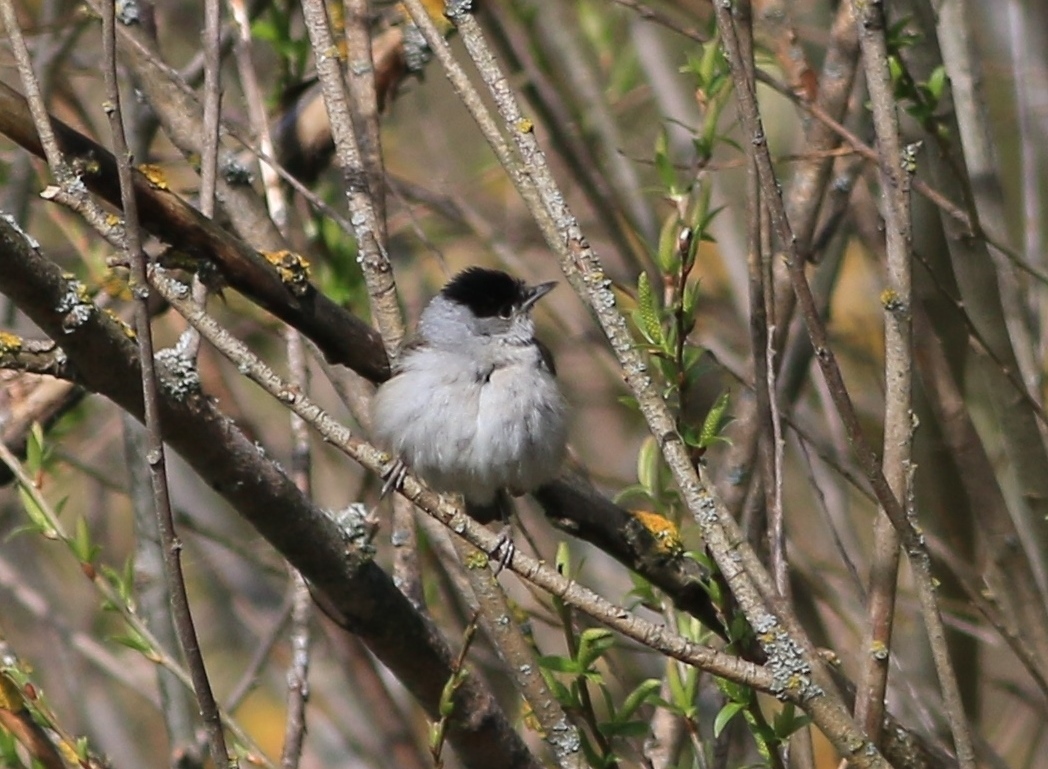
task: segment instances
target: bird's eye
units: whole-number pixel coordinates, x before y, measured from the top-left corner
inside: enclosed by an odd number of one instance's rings
[[[499,308],[498,313],[499,318],[507,320],[511,318],[513,314],[513,307],[510,303]]]

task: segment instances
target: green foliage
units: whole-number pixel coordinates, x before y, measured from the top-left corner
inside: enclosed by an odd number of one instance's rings
[[[920,42],[922,36],[908,31],[911,17],[905,17],[893,25],[886,36],[888,52],[888,64],[895,101],[930,134],[945,142],[948,138],[948,129],[939,116],[940,108],[945,95],[948,81],[944,65],[937,66],[924,81],[917,80],[908,69],[903,54],[904,50]]]
[[[355,238],[347,237],[336,222],[318,213],[314,218],[314,247],[323,257],[313,260],[313,276],[318,289],[334,301],[361,313],[368,304],[368,296],[361,269],[357,261],[358,253]]]
[[[280,67],[280,76],[277,81],[286,85],[298,83],[303,79],[310,52],[310,44],[304,29],[294,24],[295,19],[290,7],[277,3],[266,3],[260,16],[251,23],[251,34],[254,39],[268,43],[276,54]]]
[[[658,271],[659,283],[655,285],[648,273],[640,274],[636,288],[636,306],[631,315],[640,347],[648,353],[650,366],[659,379],[662,395],[678,415],[678,430],[685,442],[698,456],[720,438],[721,431],[727,422],[728,394],[723,393],[700,423],[692,423],[687,412],[689,394],[706,370],[703,350],[690,343],[688,338],[695,326],[700,309],[701,282],[692,276],[700,243],[712,240],[709,228],[719,210],[710,208],[710,186],[697,181],[686,190],[671,186],[666,194],[676,202],[676,211],[664,221],[653,262]],[[625,490],[625,494],[643,493],[655,501],[671,503],[675,494],[668,471],[664,467],[657,444],[648,439],[642,446],[637,460],[639,486]],[[656,146],[656,166],[669,185],[677,185],[668,161],[659,160],[665,144]]]
[[[92,564],[101,550],[101,547],[93,543],[91,537],[90,530],[85,519],[82,516],[77,518],[74,534],[70,541],[70,545],[75,555],[82,564]]]
[[[8,767],[10,769],[23,769],[25,766],[20,757],[18,750],[18,743],[12,733],[4,729],[0,729],[0,766]]]
[[[640,682],[618,702],[597,663],[612,649],[615,643],[614,634],[602,628],[587,628],[577,638],[573,655],[546,655],[540,658],[540,664],[551,692],[568,713],[581,714],[583,721],[590,725],[591,734],[580,731],[583,752],[589,764],[595,767],[614,766],[616,759],[615,741],[619,739],[634,739],[645,736],[649,728],[648,720],[638,717],[639,710],[646,704],[657,704],[660,681],[656,679],[646,679]],[[589,683],[595,687],[603,706],[603,717],[598,717],[590,698]],[[566,682],[557,676],[567,677]]]
[[[811,722],[811,718],[802,713],[798,713],[795,704],[791,702],[783,704],[773,721],[773,727],[776,737],[781,741],[786,741],[796,732]]]
[[[649,678],[636,684],[624,697],[617,696],[600,663],[615,646],[615,634],[604,628],[586,628],[577,634],[569,606],[554,596],[553,603],[564,629],[567,653],[563,655],[543,655],[538,661],[549,690],[567,713],[588,726],[588,731],[579,729],[582,751],[588,763],[595,767],[609,767],[617,763],[619,752],[616,740],[641,738],[649,728],[648,721],[637,715],[644,704],[657,704],[660,681]],[[557,571],[572,580],[574,571],[569,548],[563,542],[558,549],[555,563]],[[602,706],[599,715],[591,695],[592,686]]]
[[[135,591],[134,568],[133,559],[129,558],[125,562],[123,569],[118,571],[109,566],[104,564],[100,566],[102,576],[112,588],[123,606],[133,607]],[[107,604],[106,608],[119,611],[120,607]]]
[[[29,520],[28,525],[17,528],[11,536],[27,531],[33,532],[51,540],[60,539],[60,534],[50,516],[49,511],[42,506],[34,489],[29,488],[20,482],[18,488],[19,498]],[[27,476],[38,485],[51,461],[52,451],[50,445],[46,443],[42,427],[39,423],[34,423],[27,436],[26,451],[26,460],[23,466]],[[62,499],[55,507],[56,511],[60,512],[66,500]]]
[[[705,110],[702,122],[692,139],[699,164],[703,165],[710,160],[717,145],[723,142],[736,147],[736,143],[718,130],[721,114],[730,101],[732,90],[732,82],[730,70],[727,60],[722,52],[719,39],[713,38],[701,50],[699,54],[689,54],[685,65],[680,71],[694,77],[696,93]]]

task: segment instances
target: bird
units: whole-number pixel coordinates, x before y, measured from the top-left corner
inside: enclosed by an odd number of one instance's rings
[[[557,285],[556,281],[530,285],[500,270],[472,266],[454,276],[422,311],[414,336],[403,346],[393,364],[393,376],[379,387],[372,402],[372,426],[375,442],[395,457],[387,471],[385,491],[400,484],[408,467],[433,490],[462,494],[468,515],[485,524],[500,518],[505,525],[499,546],[508,545],[505,557],[510,557],[509,522],[512,506],[508,495],[521,496],[556,478],[564,461],[568,429],[568,405],[557,380],[555,366],[549,349],[536,338],[532,311],[538,301]]]

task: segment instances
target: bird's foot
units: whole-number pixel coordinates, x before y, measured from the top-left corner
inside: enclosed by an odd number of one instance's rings
[[[495,545],[489,553],[489,557],[498,560],[493,576],[497,577],[509,564],[512,560],[516,550],[513,540],[512,524],[506,523],[500,531]]]
[[[401,488],[408,471],[407,465],[401,459],[397,458],[383,471],[382,476],[384,482],[380,494],[380,499]]]

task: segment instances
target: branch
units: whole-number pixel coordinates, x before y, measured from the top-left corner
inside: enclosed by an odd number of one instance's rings
[[[206,259],[218,269],[224,281],[282,320],[297,328],[316,343],[330,360],[347,366],[372,379],[386,379],[390,372],[376,331],[309,285],[287,285],[273,266],[262,255],[193,208],[159,182],[152,182],[137,169],[133,173],[135,196],[143,228],[160,239],[192,255]],[[116,206],[120,207],[120,193],[115,160],[110,152],[60,121],[52,118],[56,141],[64,153],[79,162],[82,182],[93,192]],[[35,154],[42,156],[43,151],[25,101],[17,92],[0,82],[0,132]]]

